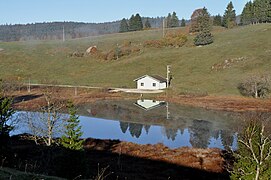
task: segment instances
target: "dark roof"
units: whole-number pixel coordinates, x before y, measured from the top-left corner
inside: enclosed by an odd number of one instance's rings
[[[160,82],[167,82],[167,79],[162,77],[158,75],[146,75],[142,76],[134,80],[134,81],[138,81],[138,80],[146,77],[147,76],[148,76]]]
[[[167,79],[158,75],[151,75],[151,77],[153,77],[155,79],[159,80],[161,82],[167,82]]]

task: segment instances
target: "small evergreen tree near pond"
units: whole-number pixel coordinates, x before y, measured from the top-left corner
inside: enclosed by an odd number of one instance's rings
[[[0,139],[7,137],[9,137],[10,130],[11,132],[14,127],[13,126],[8,124],[8,121],[11,119],[12,115],[16,112],[12,109],[11,104],[12,106],[12,100],[10,98],[4,97],[4,98],[0,96]]]
[[[75,115],[77,114],[77,111],[72,102],[68,102],[68,105],[67,105],[69,112],[69,118],[65,127],[65,133],[62,137],[61,140],[61,144],[66,148],[73,150],[82,150],[83,146],[83,140],[80,140],[80,136],[81,137],[83,133],[81,130],[81,126],[79,126],[80,120],[79,121],[79,116]]]

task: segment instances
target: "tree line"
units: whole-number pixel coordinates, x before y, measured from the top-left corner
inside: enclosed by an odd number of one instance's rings
[[[270,23],[271,21],[271,0],[253,0],[255,1],[250,1],[246,3],[245,7],[243,9],[241,16],[241,24],[244,25],[260,23]]]
[[[8,24],[0,25],[0,41],[8,42],[11,41],[39,40],[61,40],[63,37],[63,29],[64,27],[65,38],[68,39],[80,38],[84,37],[115,33],[119,32],[120,28],[121,21],[112,21],[114,22],[96,23],[70,22],[45,22],[41,23],[19,24]],[[163,19],[162,17],[153,17],[155,18],[142,17],[142,22],[148,21],[148,23],[144,25],[155,28],[161,27]]]
[[[168,28],[180,27],[185,27],[186,23],[186,21],[184,18],[180,21],[175,11],[171,14],[170,12],[166,18],[160,17],[162,18],[156,18],[154,19],[159,20],[159,25],[157,26],[157,25],[155,26],[153,22],[154,18],[141,18],[141,17],[138,12],[136,15],[133,15],[128,19],[123,18],[121,21],[120,25],[119,30],[120,33],[132,31],[137,31],[145,29],[149,29],[153,27],[157,28],[157,27],[161,27],[162,24],[165,19],[165,23],[164,26]]]

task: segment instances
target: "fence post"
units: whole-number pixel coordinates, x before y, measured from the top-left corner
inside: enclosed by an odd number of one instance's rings
[[[30,77],[29,79],[28,85],[27,88],[29,94],[31,91]]]
[[[75,87],[75,96],[77,96],[78,92],[77,91],[77,87]]]

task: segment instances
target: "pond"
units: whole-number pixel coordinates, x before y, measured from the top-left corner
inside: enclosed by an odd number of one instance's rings
[[[180,105],[160,101],[148,100],[146,99],[133,101],[129,100],[123,101],[104,100],[78,106],[78,114],[80,117],[80,125],[82,126],[83,138],[114,139],[141,144],[154,144],[161,143],[170,148],[177,148],[187,146],[187,147],[204,148],[214,147],[224,149],[230,148],[237,149],[237,135],[240,130],[240,125],[239,114],[221,111],[217,111]],[[36,112],[17,112],[17,117],[21,117],[19,128],[14,130],[13,135],[23,133],[32,133],[28,125],[24,121],[27,119],[25,115],[31,113],[33,119],[38,119],[42,113]],[[62,123],[58,123],[60,128]],[[60,136],[56,134],[54,136]]]

